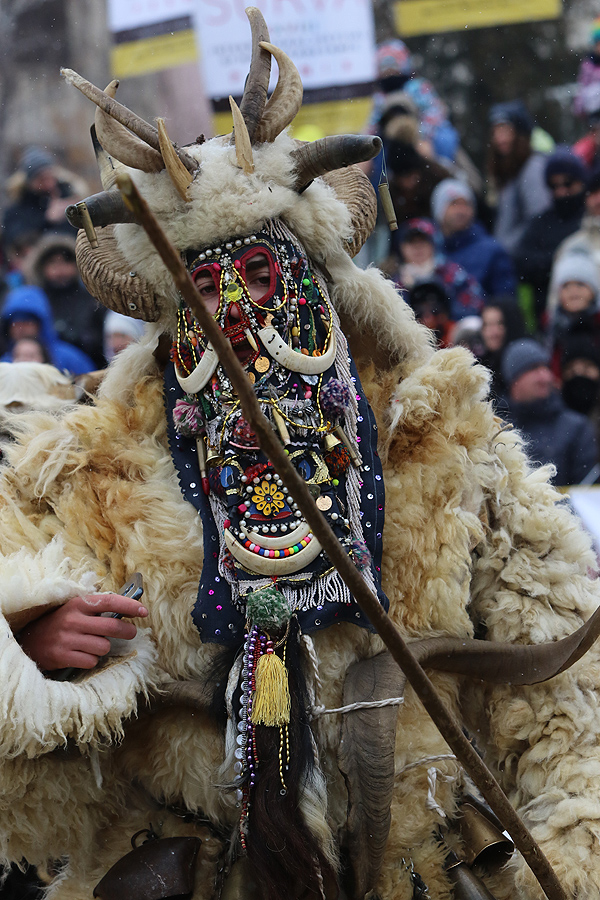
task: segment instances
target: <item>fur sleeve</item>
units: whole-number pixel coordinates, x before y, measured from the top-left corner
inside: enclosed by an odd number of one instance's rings
[[[597,644],[569,671],[543,684],[520,688],[506,686],[479,688],[472,683],[466,687],[464,709],[470,717],[470,726],[516,807],[549,859],[568,895],[587,900],[600,896],[600,865],[597,848],[600,819],[600,791],[597,784],[600,771],[600,649]],[[597,606],[600,595],[600,583],[591,575],[597,564],[588,539],[562,498],[548,483],[549,469],[533,469],[525,459],[518,434],[504,431],[497,435],[491,465],[486,466],[489,527],[487,538],[475,551],[472,587],[474,616],[491,640],[515,643],[535,643],[560,639],[578,628]],[[527,866],[520,860],[515,878],[524,898],[543,897]]]

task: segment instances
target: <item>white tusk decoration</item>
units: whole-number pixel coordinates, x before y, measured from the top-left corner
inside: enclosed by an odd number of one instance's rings
[[[257,352],[260,350],[253,335],[249,328],[245,330],[245,335],[248,342],[254,351]]]
[[[269,355],[288,370],[302,374],[313,375],[320,374],[330,367],[335,360],[336,350],[335,332],[332,331],[329,346],[325,353],[317,357],[304,355],[291,349],[278,333],[273,326],[268,326],[259,330],[258,335]]]
[[[314,536],[310,542],[303,550],[288,557],[278,558],[265,557],[255,553],[242,546],[234,537],[229,530],[225,530],[224,534],[226,545],[236,560],[248,571],[268,576],[289,574],[297,571],[310,563],[318,556],[322,549],[320,544]]]
[[[306,537],[310,532],[310,527],[307,523],[303,523],[295,529],[287,534],[276,537],[269,537],[253,531],[246,531],[245,533],[248,539],[258,545],[267,549],[284,549],[294,545]]]
[[[194,370],[187,376],[181,376],[175,367],[175,371],[178,382],[181,388],[187,393],[193,394],[198,392],[205,386],[217,367],[219,362],[218,356],[209,342],[202,357],[202,358]]]

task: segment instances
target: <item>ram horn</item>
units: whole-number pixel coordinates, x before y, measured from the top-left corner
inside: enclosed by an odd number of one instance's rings
[[[158,130],[124,106],[71,69],[62,68],[61,73],[65,79],[112,118],[130,131],[160,155],[160,144]],[[199,166],[198,162],[181,148],[175,148],[177,154],[190,173],[194,174]]]
[[[246,123],[251,143],[255,143],[255,136],[265,108],[271,67],[271,54],[260,46],[262,42],[269,42],[269,32],[263,16],[259,9],[255,7],[246,7],[246,14],[249,20],[252,34],[252,54],[249,72],[240,106],[241,112]]]
[[[88,213],[94,227],[102,227],[108,225],[120,223],[132,223],[137,221],[132,213],[127,207],[119,191],[110,190],[95,194],[80,202],[67,207],[66,215],[69,222],[75,229],[84,228]]]
[[[423,667],[466,675],[491,683],[528,685],[543,682],[568,669],[590,649],[600,633],[600,607],[577,631],[559,641],[532,645],[510,644],[479,640],[451,638],[435,638],[411,643],[411,649]]]
[[[193,180],[193,176],[185,167],[177,155],[175,148],[168,136],[163,118],[157,118],[157,123],[162,157],[172,182],[181,197],[184,201],[189,202],[189,198],[187,193],[187,189]]]
[[[123,167],[121,163],[110,156],[100,143],[97,136],[95,123],[90,129],[91,138],[102,185],[105,191],[109,191],[115,188],[117,174]]]
[[[255,136],[255,143],[272,142],[293,120],[301,108],[303,95],[303,85],[298,71],[294,63],[281,49],[270,43],[263,41],[260,45],[262,49],[267,50],[277,61],[279,72],[277,84],[266,105]]]
[[[95,115],[96,134],[101,145],[112,157],[125,165],[145,172],[152,173],[160,172],[165,166],[162,155],[137,136],[130,130],[98,106]],[[115,79],[106,88],[104,92],[107,96],[114,100],[119,83]]]
[[[254,166],[251,141],[245,120],[240,110],[232,96],[230,96],[229,100],[233,118],[234,128],[232,139],[235,145],[237,162],[239,166],[246,175],[254,173]]]
[[[295,190],[301,192],[316,178],[328,172],[372,159],[379,153],[382,147],[382,140],[376,136],[371,136],[347,134],[326,137],[310,143],[302,145],[292,152],[296,170]]]
[[[163,684],[152,694],[150,705],[152,711],[167,707],[180,706],[203,712],[209,712],[213,699],[214,690],[208,681],[191,680],[189,681],[170,681]]]

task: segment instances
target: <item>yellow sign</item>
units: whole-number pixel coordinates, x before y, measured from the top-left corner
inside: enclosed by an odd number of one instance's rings
[[[561,15],[561,0],[396,0],[394,12],[397,33],[402,37],[462,30],[469,28],[479,28],[556,18]]]
[[[111,69],[114,78],[124,78],[175,67],[191,62],[195,62],[198,56],[194,30],[188,29],[115,44],[111,50]]]
[[[372,102],[370,98],[359,97],[350,100],[315,103],[308,103],[302,106],[291,127],[291,134],[301,140],[314,140],[332,134],[363,133],[368,122],[372,107]],[[216,134],[226,134],[232,131],[232,122],[230,113],[221,112],[214,115],[214,126]]]

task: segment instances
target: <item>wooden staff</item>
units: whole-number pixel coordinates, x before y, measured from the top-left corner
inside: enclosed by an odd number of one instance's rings
[[[128,175],[118,175],[117,183],[125,201],[144,229],[174,280],[175,285],[217,353],[238,396],[244,416],[259,439],[259,443],[297,504],[318,541],[363,611],[375,628],[444,738],[487,802],[503,824],[534,874],[549,900],[569,900],[548,860],[512,806],[493,775],[464,735],[460,723],[445,705],[422,667],[414,657],[399,631],[366,584],[361,574],[340,544],[312,497],[305,482],[292,465],[284,448],[261,410],[252,386],[230,343],[208,311],[179,255]]]

